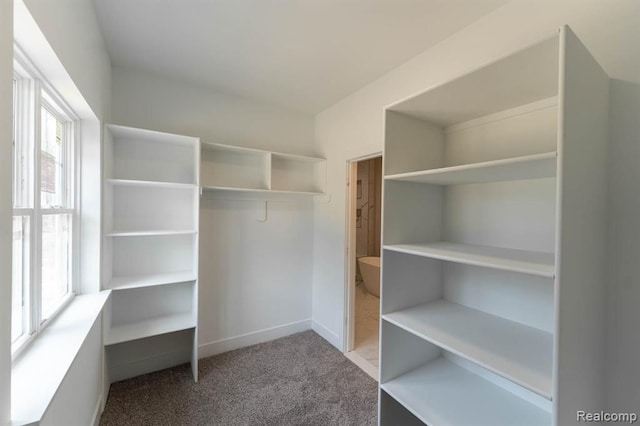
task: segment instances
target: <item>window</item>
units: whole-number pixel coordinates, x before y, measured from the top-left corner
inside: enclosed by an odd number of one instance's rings
[[[14,93],[13,210],[12,349],[15,355],[34,336],[64,307],[74,294],[74,278],[77,267],[73,261],[76,236],[76,199],[74,121],[73,116],[63,102],[48,88],[46,83],[26,60],[18,55],[14,63]]]

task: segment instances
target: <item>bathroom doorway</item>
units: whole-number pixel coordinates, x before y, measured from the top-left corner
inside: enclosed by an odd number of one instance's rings
[[[346,243],[347,269],[345,283],[346,306],[345,355],[366,372],[377,380],[379,348],[380,286],[381,221],[382,199],[382,155],[378,153],[372,155],[355,159],[348,162],[347,167],[348,178],[347,185],[347,234]]]

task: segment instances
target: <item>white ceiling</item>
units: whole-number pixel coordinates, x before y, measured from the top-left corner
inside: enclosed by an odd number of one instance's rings
[[[326,108],[500,6],[508,0],[134,0],[94,0],[110,57],[114,66],[137,70],[268,102],[308,113],[316,113]]]

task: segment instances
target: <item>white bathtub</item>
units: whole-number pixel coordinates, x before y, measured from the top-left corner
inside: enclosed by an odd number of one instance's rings
[[[380,257],[359,257],[357,260],[366,290],[373,295],[380,298]]]

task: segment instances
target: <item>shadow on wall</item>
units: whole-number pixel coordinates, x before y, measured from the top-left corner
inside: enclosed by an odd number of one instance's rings
[[[637,411],[640,406],[640,371],[637,367],[637,361],[640,357],[640,341],[637,330],[637,325],[640,321],[640,265],[637,260],[640,249],[640,192],[637,184],[640,180],[640,83],[612,79],[611,83],[610,108],[610,140],[611,146],[609,164],[609,235],[607,296],[608,300],[607,325],[607,375],[606,402],[608,410],[629,411]]]

